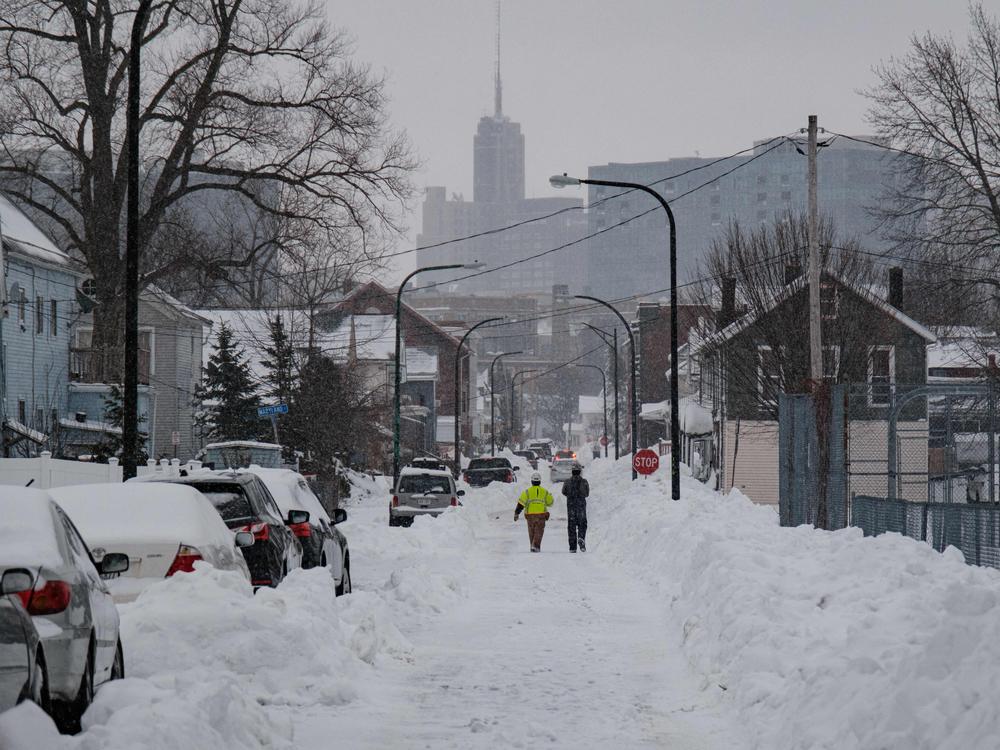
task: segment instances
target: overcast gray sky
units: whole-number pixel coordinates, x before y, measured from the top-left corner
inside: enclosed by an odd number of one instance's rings
[[[964,41],[968,8],[963,0],[561,0],[504,0],[502,4],[502,71],[505,114],[521,123],[526,139],[526,179],[529,198],[553,194],[546,180],[554,172],[584,173],[588,165],[617,161],[644,161],[691,155],[725,155],[749,146],[752,141],[803,127],[809,114],[818,113],[820,125],[842,132],[864,133],[866,102],[856,91],[873,83],[872,67],[891,56],[905,53],[911,33],[949,32]],[[407,131],[424,167],[414,178],[417,186],[442,185],[471,199],[472,139],[479,117],[492,111],[495,9],[493,0],[327,0],[331,22],[356,36],[356,58],[387,74],[393,124]],[[410,248],[421,223],[418,202],[409,220],[410,234],[398,246]],[[412,265],[412,256],[403,256],[398,270]]]

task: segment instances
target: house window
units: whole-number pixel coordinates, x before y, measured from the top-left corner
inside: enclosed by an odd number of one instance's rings
[[[44,299],[40,296],[36,296],[36,335],[40,335],[44,333],[45,328],[44,313]]]
[[[45,417],[43,408],[37,408],[36,411],[34,428],[39,431],[45,432]]]
[[[23,400],[18,400],[18,421],[23,425],[25,425],[27,421],[26,414],[26,402]]]
[[[776,406],[778,394],[782,391],[782,377],[781,354],[780,350],[776,350],[769,346],[763,345],[758,347],[758,393],[761,403]]]
[[[895,380],[895,359],[893,346],[874,346],[869,348],[868,375],[868,398],[870,406],[888,406],[890,401],[892,386]]]
[[[17,302],[18,308],[18,320],[23,329],[26,324],[26,312],[27,298],[24,289],[19,287],[15,287],[15,291],[12,295]]]
[[[821,318],[824,320],[836,320],[838,316],[840,296],[837,286],[831,282],[822,282],[820,290],[820,304]]]
[[[54,298],[50,303],[50,335],[54,337],[58,335],[58,307],[57,302]]]

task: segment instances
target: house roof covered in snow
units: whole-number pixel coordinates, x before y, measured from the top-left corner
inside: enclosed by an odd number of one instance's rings
[[[357,360],[393,360],[395,351],[395,321],[393,315],[373,314],[355,314],[346,316],[331,330],[317,332],[317,342],[323,352],[335,359],[342,360],[349,356],[352,342],[352,329],[354,336],[353,341],[356,351]]]
[[[81,271],[78,264],[66,253],[58,248],[54,242],[4,194],[0,192],[0,235],[10,251],[40,262],[65,267],[69,270]]]

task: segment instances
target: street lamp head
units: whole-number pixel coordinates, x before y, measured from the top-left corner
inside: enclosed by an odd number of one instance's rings
[[[577,186],[581,184],[581,180],[578,178],[568,176],[565,172],[561,175],[554,175],[549,178],[550,185],[555,188],[562,188],[572,186]]]

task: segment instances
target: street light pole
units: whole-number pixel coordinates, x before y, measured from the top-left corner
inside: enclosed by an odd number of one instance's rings
[[[613,338],[611,342],[606,338],[610,335],[606,331],[588,323],[583,324],[593,331],[611,348],[613,355],[613,380],[614,402],[614,430],[616,462],[620,457],[619,398],[618,382],[619,384],[618,363],[617,327],[613,328]]]
[[[632,477],[634,481],[637,477],[637,473],[634,467],[634,458],[637,451],[637,401],[635,357],[636,353],[634,335],[623,315],[610,303],[595,297],[584,295],[574,295],[578,299],[583,299],[595,302],[605,307],[614,313],[619,319],[629,337],[630,346],[631,398],[630,410],[631,414],[631,451],[633,458]]]
[[[395,308],[395,351],[394,374],[394,401],[393,424],[393,487],[395,487],[399,477],[400,451],[400,412],[401,402],[400,387],[401,373],[400,368],[401,346],[401,297],[407,283],[419,273],[430,271],[455,269],[465,267],[464,264],[451,264],[419,268],[413,271],[404,278],[397,290]]]
[[[512,437],[513,439],[513,426],[515,423],[515,385],[517,376],[539,371],[536,369],[526,369],[514,373],[511,378],[510,391],[510,406]],[[522,413],[522,421],[523,419],[523,411]]]
[[[495,317],[481,321],[469,328],[460,340],[455,357],[454,398],[454,416],[455,422],[454,445],[455,464],[454,469],[456,480],[461,474],[460,427],[461,401],[460,392],[462,351],[466,341],[475,330],[489,323],[502,321],[503,317]]]
[[[602,388],[603,402],[603,436],[605,440],[604,449],[605,458],[608,458],[607,435],[607,389],[606,376],[604,369],[595,365],[583,364],[575,364],[574,366],[578,367],[594,369],[601,373],[603,386]]]
[[[673,213],[669,204],[657,191],[646,185],[639,183],[573,178],[564,174],[551,177],[549,182],[555,187],[584,184],[638,190],[651,196],[659,203],[666,213],[669,224],[669,242],[671,334],[671,370],[670,387],[671,409],[671,467],[672,499],[680,500],[680,473],[679,469],[680,455],[679,400],[678,322],[677,295],[676,225]],[[633,358],[632,368],[634,377],[635,362]]]
[[[491,363],[490,368],[491,411],[491,456],[495,456],[495,399],[494,368],[497,361],[503,357],[511,355],[522,354],[522,351],[516,351],[514,352],[502,352],[495,357]]]

